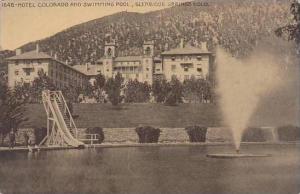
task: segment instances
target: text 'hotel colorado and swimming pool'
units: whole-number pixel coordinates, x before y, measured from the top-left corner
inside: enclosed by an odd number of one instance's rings
[[[29,2],[31,1],[25,2],[16,2],[5,0],[0,0],[1,4],[0,5],[1,7],[12,8],[31,8],[40,7],[38,8],[45,7],[115,7],[113,6],[120,7],[160,7],[181,6],[208,6],[208,2],[192,2],[170,1],[155,1],[151,2],[141,1],[136,1],[132,2],[126,1],[104,2],[77,2],[79,1],[71,2],[44,2],[46,1],[40,2]]]

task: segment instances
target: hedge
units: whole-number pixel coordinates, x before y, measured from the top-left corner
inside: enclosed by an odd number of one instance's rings
[[[264,133],[262,129],[261,128],[257,128],[251,127],[252,128],[247,128],[242,137],[242,142],[263,142],[267,141],[264,135]]]
[[[156,143],[158,142],[161,130],[159,128],[155,128],[150,126],[143,126],[141,127],[137,127],[135,130],[139,138],[139,143]]]
[[[277,129],[278,133],[278,139],[281,141],[299,141],[300,139],[300,127],[289,125],[280,127]]]
[[[189,137],[190,142],[205,142],[206,139],[207,127],[197,126],[189,126],[185,128],[186,131]]]

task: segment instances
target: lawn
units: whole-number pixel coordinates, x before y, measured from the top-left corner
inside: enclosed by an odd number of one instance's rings
[[[149,125],[159,127],[184,127],[192,125],[217,126],[221,126],[221,115],[216,105],[212,104],[181,104],[177,106],[167,106],[160,104],[123,104],[117,107],[114,107],[109,104],[74,104],[74,114],[79,116],[75,120],[77,127],[93,127],[100,126],[98,127],[116,128],[135,127],[139,125]],[[22,127],[46,126],[46,115],[43,106],[39,104],[31,104],[27,106],[27,115],[29,119],[28,122],[24,123]]]

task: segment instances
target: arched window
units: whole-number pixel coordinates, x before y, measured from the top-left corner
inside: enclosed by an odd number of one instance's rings
[[[151,55],[151,48],[150,47],[146,47],[145,52],[146,55],[149,56]]]
[[[107,53],[108,56],[111,56],[112,54],[112,49],[110,48],[108,48]]]

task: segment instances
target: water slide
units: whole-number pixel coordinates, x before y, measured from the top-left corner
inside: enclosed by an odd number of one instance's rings
[[[84,143],[76,139],[71,132],[71,130],[77,130],[77,129],[74,122],[72,118],[70,118],[72,121],[75,129],[71,129],[71,128],[67,126],[63,113],[59,105],[59,104],[63,104],[63,106],[67,106],[67,105],[60,91],[56,92],[45,91],[43,94],[43,102],[47,113],[48,119],[48,123],[51,123],[52,128],[49,127],[47,137],[48,135],[48,144],[54,145],[56,144],[61,146],[64,145],[81,148],[82,147],[84,147]],[[67,109],[69,112],[68,108]]]

